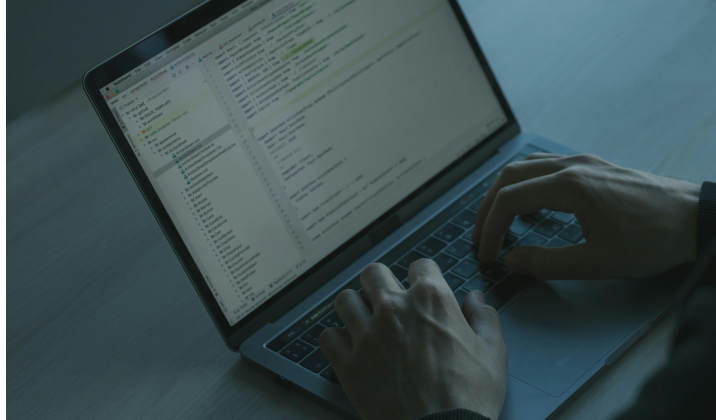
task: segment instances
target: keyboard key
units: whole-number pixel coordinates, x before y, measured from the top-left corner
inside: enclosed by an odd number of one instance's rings
[[[357,276],[347,283],[337,292],[319,305],[305,317],[298,322],[286,329],[282,335],[267,344],[267,348],[277,352],[287,344],[297,337],[327,313],[333,310],[333,305],[335,298],[340,291],[348,289],[357,290],[360,286],[360,278]]]
[[[461,239],[448,246],[445,252],[457,257],[461,258],[465,256],[471,252],[473,248],[473,244],[465,241]]]
[[[474,225],[477,213],[467,210],[461,213],[456,217],[452,221],[453,223],[466,229]]]
[[[305,317],[290,327],[282,334],[267,345],[267,348],[277,352],[287,344],[297,337],[327,313],[333,309],[333,302],[335,297],[332,297],[323,302]],[[354,282],[352,281],[347,284],[350,285]]]
[[[534,224],[520,217],[516,217],[509,229],[514,235],[520,236],[526,233]]]
[[[278,337],[266,345],[266,347],[275,352],[279,352],[286,344],[286,341],[284,340],[280,337]]]
[[[426,258],[426,256],[416,251],[410,251],[410,252],[398,260],[398,264],[402,266],[407,269],[414,261],[424,258]]]
[[[500,280],[509,274],[509,270],[501,263],[491,263],[487,265],[483,265],[481,272],[480,271],[481,275],[494,281],[498,281]]]
[[[525,246],[541,246],[548,240],[543,237],[533,233],[530,233],[524,237],[516,243],[516,247]]]
[[[444,248],[448,244],[438,239],[433,237],[429,237],[416,247],[417,250],[426,255],[430,257],[434,256]]]
[[[573,224],[566,227],[559,235],[559,237],[573,243],[579,242],[583,237],[583,235],[581,227]]]
[[[533,231],[548,237],[552,237],[560,231],[562,230],[563,226],[562,224],[550,220],[546,220],[537,225]]]
[[[344,325],[342,321],[340,319],[335,312],[332,312],[321,321],[321,324],[325,325],[327,327],[331,327],[342,328]]]
[[[467,293],[461,290],[459,290],[454,292],[455,297],[460,307],[461,309]]]
[[[479,263],[468,259],[466,259],[457,264],[454,268],[453,266],[452,272],[466,279],[470,278],[474,275],[479,271],[480,267]]]
[[[479,209],[479,207],[486,196],[483,195],[472,203],[469,207],[471,209],[477,212]]]
[[[408,270],[399,266],[395,265],[394,265],[390,267],[390,268],[393,273],[398,280],[401,281],[407,278],[408,276]]]
[[[450,224],[446,224],[446,225],[442,227],[435,232],[435,236],[446,241],[447,243],[451,242],[460,236],[464,231],[464,230],[454,225]]]
[[[336,374],[331,366],[329,366],[319,375],[337,384],[339,383],[339,381]]]
[[[329,365],[328,361],[323,353],[319,347],[305,359],[301,362],[301,366],[305,367],[315,373],[319,372]]]
[[[546,209],[543,209],[535,213],[525,216],[524,217],[535,222],[536,222],[540,221],[548,216],[548,215],[552,212]]]
[[[564,224],[568,224],[575,218],[574,214],[561,212],[553,212],[550,216],[550,218],[554,220]]]
[[[323,316],[329,312],[333,309],[333,304],[334,298],[332,299],[328,299],[322,303],[318,306],[304,318],[299,322],[306,327],[312,325],[316,322]]]
[[[480,275],[476,275],[472,280],[468,281],[468,283],[463,286],[463,289],[468,290],[466,291],[479,290],[485,292],[491,288],[493,284],[485,278]]]
[[[457,203],[461,203],[460,204],[463,208],[467,206],[471,202],[477,198],[480,193],[482,193],[482,189],[479,187],[475,187],[470,190],[457,200]]]
[[[472,242],[472,235],[474,230],[474,226],[473,226],[464,233],[461,238],[469,242]]]
[[[451,273],[448,273],[444,274],[444,279],[445,279],[447,283],[453,291],[460,287],[465,281],[464,279],[458,277]]]
[[[510,234],[507,234],[504,239],[503,242],[502,249],[505,249],[511,246],[517,242],[518,238],[518,237],[515,236]]]
[[[317,324],[312,327],[305,333],[300,337],[304,340],[310,344],[315,345],[313,346],[318,346],[318,341],[321,333],[325,328],[323,325]]]
[[[548,248],[559,248],[569,246],[573,244],[558,238],[552,238],[554,239],[549,240],[544,246]]]
[[[447,272],[450,268],[458,262],[458,259],[451,257],[444,253],[441,253],[433,259],[438,265],[443,273]]]
[[[312,351],[313,351],[313,347],[300,340],[297,340],[293,342],[283,350],[281,352],[282,355],[286,357],[295,362],[298,362],[302,359]]]
[[[406,290],[410,288],[410,285],[409,280],[406,280],[402,281],[402,283],[404,287]]]

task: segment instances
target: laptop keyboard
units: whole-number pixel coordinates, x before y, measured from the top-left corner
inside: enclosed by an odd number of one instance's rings
[[[505,255],[515,247],[533,245],[551,247],[561,247],[583,242],[582,231],[574,215],[570,214],[545,210],[526,216],[516,217],[503,244],[503,248],[496,262],[488,264],[480,264],[477,260],[475,247],[471,237],[477,210],[487,191],[494,182],[502,168],[499,168],[483,182],[473,188],[396,246],[377,261],[390,267],[395,276],[408,289],[408,268],[412,262],[422,258],[431,258],[437,263],[461,307],[467,292],[478,289],[485,293],[486,302],[497,309],[534,279],[512,275],[504,264]],[[332,382],[339,383],[336,375],[318,346],[318,337],[326,327],[344,327],[333,309],[333,302],[338,293],[346,289],[360,290],[360,280],[357,276],[316,307],[305,317],[289,327],[276,338],[266,344],[267,348]],[[511,161],[524,160],[527,155],[538,151],[529,145],[524,151]]]

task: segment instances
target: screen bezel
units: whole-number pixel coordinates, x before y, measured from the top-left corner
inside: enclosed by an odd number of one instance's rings
[[[229,347],[236,351],[243,340],[267,322],[266,313],[271,308],[271,319],[275,318],[277,311],[273,306],[331,261],[351,250],[351,246],[363,238],[375,236],[375,232],[379,227],[383,238],[400,227],[401,223],[391,223],[387,233],[385,228],[386,220],[397,212],[417,213],[420,209],[406,207],[424,205],[423,200],[416,199],[443,177],[471,156],[487,148],[496,148],[495,142],[506,141],[505,133],[519,133],[519,126],[503,94],[461,9],[456,0],[448,0],[508,120],[505,124],[425,183],[400,202],[384,213],[370,224],[234,325],[230,325],[168,213],[115,119],[100,90],[105,86],[208,24],[248,0],[212,0],[200,5],[121,52],[87,72],[83,80],[85,91],[158,222],[217,327]],[[299,293],[306,298],[325,282],[302,288]],[[291,307],[278,309],[278,314],[287,312]],[[294,301],[303,299],[299,296]]]

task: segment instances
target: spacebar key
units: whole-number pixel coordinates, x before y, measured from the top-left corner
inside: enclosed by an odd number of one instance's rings
[[[497,309],[523,289],[538,280],[536,278],[515,274],[511,274],[491,289],[485,294],[486,303],[491,306]]]

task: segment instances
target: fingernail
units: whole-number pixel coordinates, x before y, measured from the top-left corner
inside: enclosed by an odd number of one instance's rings
[[[483,303],[485,303],[485,296],[483,292],[479,290],[475,290],[478,300],[479,300]]]
[[[507,256],[505,262],[508,269],[514,273],[523,274],[528,274],[525,269],[521,260],[513,250]]]

